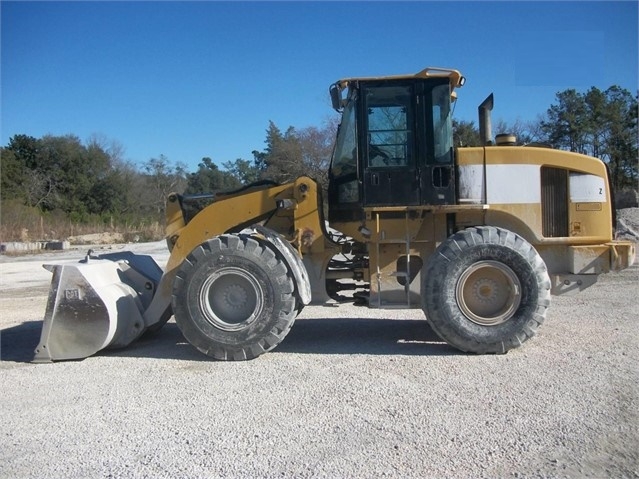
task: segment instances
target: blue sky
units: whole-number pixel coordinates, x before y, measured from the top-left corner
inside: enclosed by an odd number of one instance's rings
[[[206,155],[218,163],[239,158],[252,159],[251,150],[263,150],[269,119],[281,128],[319,126],[334,114],[328,96],[328,85],[342,77],[414,73],[429,65],[459,69],[467,78],[466,86],[460,90],[455,115],[459,120],[476,121],[478,104],[492,91],[495,95],[494,120],[533,120],[553,103],[556,93],[572,87],[582,92],[593,86],[603,89],[615,84],[636,93],[638,86],[638,2],[426,2],[13,2],[1,1],[1,146],[17,133],[33,136],[75,134],[85,141],[94,133],[121,143],[127,159],[139,164],[162,154],[174,162],[184,162],[192,172]]]

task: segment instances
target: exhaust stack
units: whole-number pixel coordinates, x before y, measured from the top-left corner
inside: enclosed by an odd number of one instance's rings
[[[492,93],[478,106],[480,140],[483,146],[489,146],[493,144],[492,137],[491,114],[494,103],[494,97]]]

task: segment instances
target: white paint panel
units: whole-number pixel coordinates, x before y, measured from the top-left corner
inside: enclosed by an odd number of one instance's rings
[[[483,165],[466,165],[459,168],[459,196],[461,204],[468,203],[483,203],[484,181],[484,176]]]
[[[540,203],[541,199],[540,186],[540,165],[533,165],[507,164],[503,165],[488,165],[486,169],[488,204],[513,204]],[[483,194],[483,187],[484,169],[483,165],[466,165],[459,168],[459,197],[461,202],[482,202]]]
[[[540,165],[489,165],[487,169],[487,175],[488,179],[487,186],[488,204],[512,204],[541,203],[540,172]]]
[[[570,173],[569,180],[570,200],[574,203],[597,202],[606,202],[606,190],[604,178],[595,175],[576,173]]]

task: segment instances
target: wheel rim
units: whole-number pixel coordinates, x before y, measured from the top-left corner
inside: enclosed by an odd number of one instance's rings
[[[496,261],[481,261],[468,268],[460,277],[456,289],[456,300],[462,312],[468,319],[477,324],[487,326],[494,326],[508,321],[518,309],[521,301],[521,283],[511,268],[504,264]]]
[[[263,294],[262,288],[255,277],[244,270],[237,268],[230,267],[220,269],[206,279],[200,291],[199,300],[199,306],[204,316],[213,326],[226,331],[235,331],[245,328],[259,317],[263,306],[262,298]]]

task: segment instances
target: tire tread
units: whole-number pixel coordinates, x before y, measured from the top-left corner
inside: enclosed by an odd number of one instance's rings
[[[529,339],[535,336],[539,327],[545,320],[550,301],[550,281],[545,264],[533,246],[518,234],[498,227],[486,226],[474,226],[458,232],[440,245],[425,266],[422,278],[422,306],[432,328],[440,337],[454,347],[462,351],[483,354],[497,353],[502,354],[520,346]],[[485,246],[499,246],[520,257],[527,263],[537,285],[536,292],[535,306],[527,320],[515,331],[500,339],[489,340],[472,336],[469,331],[460,330],[459,319],[452,321],[447,311],[456,309],[455,292],[445,288],[447,270],[467,254],[475,254]],[[519,278],[523,281],[531,278]]]
[[[208,356],[220,360],[233,361],[254,359],[262,354],[275,348],[290,331],[296,317],[293,277],[288,267],[271,248],[251,237],[245,235],[225,234],[211,239],[196,247],[179,266],[173,285],[172,304],[177,323],[186,339],[197,349]],[[205,268],[208,262],[221,255],[234,255],[249,259],[262,266],[273,287],[279,310],[273,312],[277,317],[263,320],[271,323],[262,333],[239,344],[225,344],[222,339],[208,336],[190,315],[186,300],[190,279],[200,268]]]

